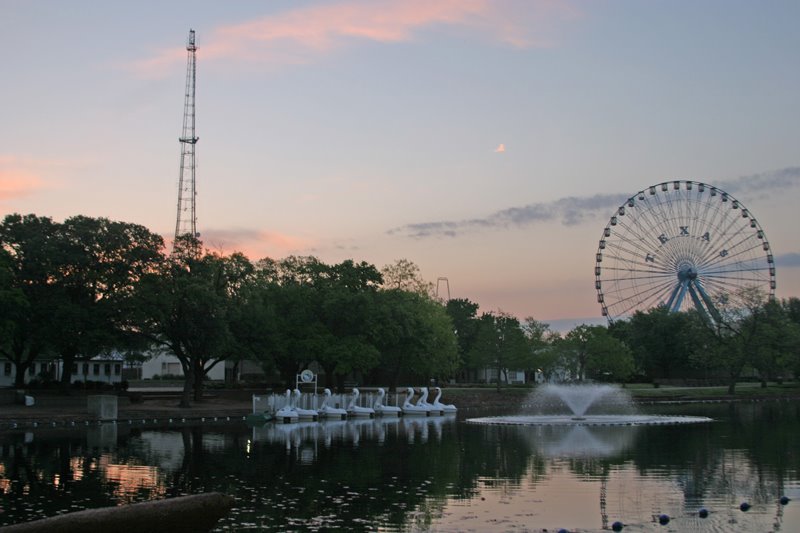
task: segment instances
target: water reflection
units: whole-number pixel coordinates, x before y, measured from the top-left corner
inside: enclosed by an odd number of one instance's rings
[[[346,445],[357,448],[362,440],[384,444],[388,438],[403,438],[410,444],[417,442],[424,444],[432,437],[438,442],[442,442],[443,426],[456,423],[456,415],[432,417],[393,417],[366,419],[335,420],[315,422],[304,422],[285,424],[268,424],[252,428],[252,444],[265,443],[282,445],[286,452],[299,451],[298,457],[302,457],[304,463],[312,462],[317,459],[316,446],[322,444],[326,449],[336,445]]]
[[[452,417],[373,419],[249,427],[239,424],[152,428],[115,426],[113,430],[91,429],[0,434],[0,525],[84,508],[216,490],[233,495],[238,503],[219,530],[310,531],[333,529],[405,531],[517,531],[566,528],[600,532],[616,519],[627,523],[626,532],[660,527],[654,521],[661,512],[673,517],[670,529],[678,531],[792,531],[800,529],[800,458],[796,444],[800,439],[800,409],[793,403],[755,405],[680,406],[681,413],[710,416],[719,422],[700,426],[652,427],[532,427],[467,425]],[[796,500],[784,507],[776,502],[783,493]],[[701,506],[712,510],[705,521],[696,515]],[[746,514],[737,507],[745,499],[753,506]]]
[[[526,442],[532,454],[548,458],[571,457],[613,457],[629,449],[633,444],[640,427],[632,426],[607,427],[602,426],[516,426],[515,428]]]
[[[89,469],[98,469],[109,485],[113,495],[119,502],[129,503],[140,500],[140,493],[148,494],[149,499],[165,497],[166,487],[162,479],[163,474],[156,466],[116,463],[114,458],[109,454],[103,454],[98,461],[90,461],[87,465]]]

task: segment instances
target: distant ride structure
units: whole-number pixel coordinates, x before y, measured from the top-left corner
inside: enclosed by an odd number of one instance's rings
[[[744,288],[757,288],[770,298],[774,297],[776,282],[774,258],[764,230],[749,210],[738,200],[720,188],[696,181],[674,180],[649,186],[627,199],[614,213],[605,227],[597,249],[595,268],[595,287],[602,314],[611,322],[657,306],[664,306],[673,311],[697,309],[706,320],[715,323],[721,319],[718,306]]]

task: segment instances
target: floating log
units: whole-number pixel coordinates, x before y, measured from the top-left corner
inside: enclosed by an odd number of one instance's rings
[[[214,528],[219,519],[228,514],[234,503],[233,497],[216,492],[137,503],[115,507],[108,507],[84,510],[0,528],[0,533],[62,533],[84,531],[94,531],[106,533],[135,531],[181,533],[207,532]]]

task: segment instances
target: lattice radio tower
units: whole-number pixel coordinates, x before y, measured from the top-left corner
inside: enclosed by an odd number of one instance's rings
[[[182,134],[179,140],[181,147],[180,172],[178,188],[177,217],[175,231],[175,240],[182,236],[189,235],[195,238],[199,237],[196,226],[195,151],[195,145],[199,139],[195,132],[195,101],[196,79],[196,56],[195,31],[190,29],[188,42],[186,47],[187,51],[186,83]]]

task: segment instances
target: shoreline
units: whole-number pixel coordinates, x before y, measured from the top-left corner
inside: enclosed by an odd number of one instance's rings
[[[199,402],[193,402],[192,407],[184,408],[178,406],[179,395],[151,394],[131,390],[131,394],[142,394],[138,402],[131,402],[129,396],[121,395],[116,418],[101,419],[88,413],[86,395],[60,396],[56,394],[39,395],[41,405],[28,406],[13,404],[0,406],[0,432],[33,429],[60,429],[114,424],[121,425],[179,426],[194,423],[245,421],[247,416],[252,413],[252,395],[263,391],[236,390],[224,391],[216,390]],[[448,403],[454,403],[463,412],[478,409],[494,409],[503,413],[523,406],[531,389],[504,388],[499,394],[495,389],[481,388],[453,388],[444,390]],[[684,389],[680,395],[640,395],[632,397],[633,403],[641,405],[671,405],[701,403],[759,402],[766,401],[799,401],[800,396],[793,394],[751,394],[738,396],[720,395],[694,395]]]

